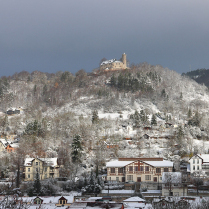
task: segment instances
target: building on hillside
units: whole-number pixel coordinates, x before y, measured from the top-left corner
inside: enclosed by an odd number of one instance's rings
[[[27,181],[32,181],[36,178],[36,174],[38,173],[41,180],[49,178],[58,178],[59,176],[59,171],[58,158],[27,158],[25,159],[24,168],[24,180]]]
[[[6,114],[9,115],[20,114],[20,109],[18,108],[19,109],[12,108],[8,110],[7,109]]]
[[[114,59],[103,61],[100,65],[100,70],[105,71],[111,71],[125,69],[127,68],[127,63],[126,54],[124,54],[126,53],[122,54],[122,61],[117,61],[119,60]]]
[[[0,139],[0,151],[5,151],[6,146],[7,148],[8,143],[5,139]]]
[[[208,177],[209,173],[209,154],[198,154],[194,155],[194,156],[190,158],[189,163],[190,161],[190,171],[191,175],[193,173],[197,173],[199,175],[205,176],[207,175]]]
[[[162,188],[162,196],[187,196],[187,187],[182,181],[182,173],[180,172],[164,172],[162,178],[162,183],[163,181]]]
[[[163,160],[163,158],[119,158],[119,159],[115,161],[111,161],[106,164],[107,170],[107,179],[108,181],[129,182],[136,182],[161,183],[162,181],[162,176],[163,172],[172,172],[173,170],[173,162]]]
[[[7,149],[5,150],[9,153],[16,151],[16,149],[20,146],[16,143],[13,144],[13,143],[10,144],[8,144],[5,149]]]
[[[11,135],[6,135],[6,139],[9,141],[14,141],[17,137],[17,135],[15,134],[9,134]]]

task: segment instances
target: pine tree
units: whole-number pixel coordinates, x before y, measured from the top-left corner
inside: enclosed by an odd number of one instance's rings
[[[72,153],[71,151],[72,160],[74,163],[78,163],[82,160],[80,158],[81,156],[82,147],[81,143],[81,139],[80,134],[79,136],[78,134],[74,136],[72,144]]]
[[[157,125],[157,122],[155,114],[153,114],[151,120],[151,125]]]
[[[37,171],[36,176],[36,178],[33,185],[33,190],[34,188],[33,193],[37,195],[41,194],[41,185],[39,177],[39,173]]]
[[[98,111],[96,110],[94,110],[92,114],[92,122],[93,124],[97,123],[99,119],[98,115]]]
[[[189,119],[192,115],[192,112],[190,108],[189,109],[187,115]]]
[[[115,87],[116,85],[116,79],[114,74],[112,74],[110,81],[110,85]]]

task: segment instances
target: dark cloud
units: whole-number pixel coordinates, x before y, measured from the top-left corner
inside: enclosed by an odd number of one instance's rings
[[[8,75],[25,70],[30,71],[39,70],[45,72],[52,72],[69,70],[74,73],[82,68],[89,71],[97,67],[101,58],[105,57],[108,59],[115,58],[119,59],[122,53],[126,53],[131,63],[147,62],[151,64],[159,64],[170,69],[175,70],[180,73],[199,68],[209,68],[208,58],[209,40],[209,29],[208,24],[209,14],[207,10],[209,5],[208,1],[202,1],[188,0],[182,1],[148,0],[144,1],[126,0],[79,0],[75,1],[67,0],[57,1],[49,0],[41,1],[12,0],[10,1],[2,1],[0,7],[0,76]]]

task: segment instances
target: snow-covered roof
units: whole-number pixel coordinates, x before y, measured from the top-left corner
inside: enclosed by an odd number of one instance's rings
[[[133,196],[135,197],[131,197],[127,199],[123,200],[123,202],[145,202],[145,200],[137,196]]]
[[[107,60],[102,62],[101,65],[103,65],[115,62],[120,63],[122,62],[120,61],[115,60],[117,59],[110,59],[112,60]]]
[[[0,141],[5,147],[7,143],[7,141],[5,139],[1,138]]]
[[[152,166],[157,167],[173,167],[173,162],[169,161],[162,160],[164,161],[143,161],[146,163]]]
[[[112,194],[132,194],[136,191],[132,190],[102,190],[101,193],[104,194],[109,194],[107,193]]]
[[[38,159],[46,163],[47,163],[48,166],[56,166],[57,164],[57,158],[36,158]],[[26,158],[25,161],[24,166],[31,166],[32,162],[35,158]]]
[[[106,167],[124,167],[129,164],[135,162],[133,161],[122,161],[114,160],[116,161],[111,161],[106,163]]]
[[[59,202],[59,200],[62,196],[56,196],[44,197],[40,196],[42,197],[38,197],[40,198],[43,200],[43,204],[53,203],[55,204]],[[37,199],[37,196],[33,196],[35,197],[22,197],[23,202],[32,202],[36,197]],[[73,203],[74,199],[74,196],[63,196],[64,198],[67,199],[67,203]]]
[[[202,158],[204,163],[207,162],[209,162],[209,154],[197,154],[198,157]]]
[[[18,148],[19,146],[20,145],[16,143],[14,144],[9,144],[9,146],[11,146],[13,148]]]

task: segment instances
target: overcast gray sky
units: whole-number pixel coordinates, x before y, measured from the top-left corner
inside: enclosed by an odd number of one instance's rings
[[[81,69],[91,72],[95,68],[99,66],[100,60],[104,57],[108,59],[114,58],[119,59],[124,51],[130,63],[137,63],[147,62],[153,65],[159,64],[170,69],[180,73],[201,68],[209,68],[209,0],[203,0],[106,0],[37,0],[33,1],[25,0],[7,0],[5,1],[0,1],[0,76],[9,75],[25,70],[31,72],[35,70],[52,73],[59,71],[69,71],[74,73]]]

